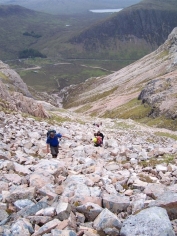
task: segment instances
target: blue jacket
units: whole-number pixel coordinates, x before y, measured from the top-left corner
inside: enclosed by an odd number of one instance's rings
[[[59,138],[61,138],[63,136],[59,133],[57,134],[52,138],[49,136],[46,141],[46,143],[50,145],[51,146],[55,147],[59,145],[58,137]]]

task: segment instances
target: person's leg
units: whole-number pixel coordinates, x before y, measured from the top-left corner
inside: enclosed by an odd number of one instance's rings
[[[58,146],[56,147],[51,146],[50,148],[51,150],[52,157],[55,158],[57,157],[59,150],[58,149],[59,147]]]

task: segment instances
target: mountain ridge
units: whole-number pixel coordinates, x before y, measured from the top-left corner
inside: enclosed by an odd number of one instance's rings
[[[11,1],[7,0],[0,0],[0,4],[7,4],[20,5],[36,11],[44,12],[54,14],[66,14],[64,15],[72,14],[85,13],[92,9],[109,8],[123,8],[138,2],[141,0],[127,0],[126,2],[122,0],[98,0],[96,1],[92,0],[86,1],[88,0],[73,0],[72,2],[69,0],[40,0],[30,0],[26,1],[22,0],[15,0]]]
[[[173,0],[168,0],[167,3],[163,1],[159,0],[152,1],[150,0],[146,0],[134,5],[126,8],[107,19],[102,21],[102,22],[92,26],[73,37],[70,41],[75,45],[82,46],[86,53],[98,53],[105,50],[110,57],[112,53],[114,56],[125,58],[127,49],[130,51],[129,56],[132,54],[137,54],[137,58],[140,58],[144,53],[144,55],[154,50],[159,46],[167,39],[168,35],[177,24],[177,3]],[[138,48],[137,44],[141,45]]]
[[[74,86],[70,86],[70,88],[63,90],[63,94],[65,94],[64,106],[83,113],[100,116],[115,118],[132,118],[139,119],[147,117],[160,117],[165,116],[166,118],[175,119],[176,115],[175,109],[176,105],[176,98],[175,100],[176,88],[177,62],[177,27],[171,33],[165,43],[158,48],[157,50],[128,66],[112,74],[105,77],[91,78],[84,83]],[[143,103],[140,103],[142,99]]]

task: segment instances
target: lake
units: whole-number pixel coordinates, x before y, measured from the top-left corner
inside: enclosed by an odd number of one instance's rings
[[[91,12],[96,13],[113,13],[121,11],[123,9],[97,9],[95,10],[90,10]]]

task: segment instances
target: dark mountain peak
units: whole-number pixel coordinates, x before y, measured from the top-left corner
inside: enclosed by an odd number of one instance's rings
[[[95,51],[106,49],[109,51],[112,50],[115,54],[115,51],[119,52],[122,50],[121,54],[130,49],[135,48],[137,53],[139,49],[140,55],[144,49],[144,55],[148,52],[153,50],[163,43],[167,38],[169,34],[172,30],[177,24],[177,0],[145,0],[126,8],[107,19],[98,24],[91,27],[83,31],[78,35],[72,38],[71,43],[82,44],[86,51]],[[136,46],[139,44],[139,47]]]
[[[32,14],[35,12],[32,10],[30,10],[24,7],[22,7],[18,5],[0,5],[0,16],[3,17],[1,16],[6,17],[4,16],[8,17],[9,15],[13,16],[11,15],[21,15],[28,14]]]

